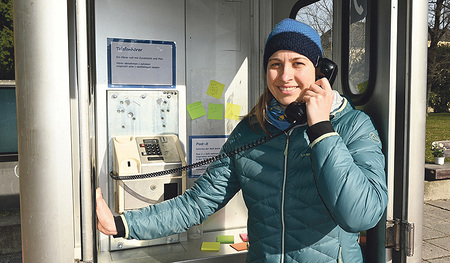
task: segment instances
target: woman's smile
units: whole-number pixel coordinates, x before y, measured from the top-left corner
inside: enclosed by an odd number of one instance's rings
[[[294,91],[300,87],[297,86],[278,86],[278,87],[282,92],[287,94],[290,93],[294,92]]]

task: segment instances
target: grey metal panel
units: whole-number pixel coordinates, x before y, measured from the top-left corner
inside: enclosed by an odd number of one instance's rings
[[[240,117],[246,115],[250,108],[248,104],[249,100],[249,92],[250,66],[256,67],[260,65],[250,65],[253,43],[259,43],[253,36],[253,21],[250,15],[251,0],[234,1],[216,0],[188,0],[186,7],[186,40],[187,104],[201,101],[207,113],[209,103],[223,104],[225,113],[227,103],[241,105]],[[205,231],[220,230],[245,226],[247,221],[247,209],[243,203],[242,194],[240,191],[224,208],[213,215],[204,222]],[[187,135],[229,135],[239,121],[225,118],[221,120],[213,120],[205,116],[192,120],[188,116],[187,123]],[[225,85],[224,92],[219,99],[206,94],[211,80],[219,82]],[[196,178],[189,178],[188,186],[193,184]]]
[[[184,1],[176,0],[167,0],[163,1],[155,0],[139,0],[127,1],[97,0],[95,9],[96,31],[97,83],[99,85],[107,83],[107,61],[106,57],[107,53],[107,38],[118,38],[146,40],[174,41],[176,44],[177,57],[176,62],[177,67],[176,72],[177,85],[185,85],[185,40]]]
[[[14,19],[17,105],[20,177],[22,252],[24,262],[74,262],[74,231],[71,150],[70,117],[69,70],[67,7],[67,2],[55,0],[36,2],[18,0],[14,2]],[[52,15],[48,16],[50,10]]]
[[[185,2],[180,0],[137,0],[131,1],[97,0],[95,4],[95,29],[96,81],[95,85],[96,101],[96,120],[97,140],[96,144],[97,150],[98,183],[111,208],[113,203],[112,185],[109,181],[109,173],[111,161],[109,157],[108,146],[109,141],[107,116],[108,100],[107,92],[108,88],[108,77],[107,38],[118,38],[144,40],[173,41],[176,47],[176,86],[182,88],[185,83]],[[99,235],[100,250],[109,250],[109,240],[105,235]],[[180,126],[184,126],[184,122],[180,122],[178,126],[171,126],[169,131],[178,135]],[[140,131],[153,132],[153,128],[149,128]],[[150,126],[153,120],[149,120]]]
[[[241,1],[207,0],[189,0],[186,7],[186,44],[187,104],[201,101],[206,112],[210,103],[222,104],[231,103],[241,105],[240,116],[245,115],[248,111],[248,80],[250,48],[253,40],[250,31],[251,17],[249,16],[250,0]],[[217,120],[209,120],[206,116],[192,120],[188,117],[187,124],[188,135],[228,135],[239,121],[229,119]],[[226,85],[222,97],[218,99],[206,94],[211,79]]]
[[[410,71],[408,75],[410,77],[409,84],[409,112],[408,116],[410,125],[409,132],[408,166],[408,194],[407,198],[408,216],[407,221],[415,224],[414,245],[414,255],[407,258],[407,262],[422,262],[423,214],[424,186],[425,150],[426,108],[426,97],[427,69],[423,66],[427,64],[427,38],[428,34],[427,23],[427,15],[423,10],[427,9],[428,5],[428,1],[413,1],[411,6],[412,10],[411,12],[413,19],[410,19],[411,26],[410,47],[410,58],[411,62]]]
[[[130,91],[126,89],[120,90],[116,90],[107,91],[108,103],[108,138],[123,135],[137,135],[178,134],[179,126],[178,120],[179,110],[178,106],[179,94],[177,90],[156,90],[146,89]]]

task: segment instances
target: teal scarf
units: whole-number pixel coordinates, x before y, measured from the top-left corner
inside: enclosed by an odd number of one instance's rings
[[[280,105],[278,101],[277,101],[274,97],[268,106],[268,107],[266,115],[270,123],[277,127],[278,129],[283,130],[287,129],[290,125],[290,123],[285,120],[284,111],[284,110]]]

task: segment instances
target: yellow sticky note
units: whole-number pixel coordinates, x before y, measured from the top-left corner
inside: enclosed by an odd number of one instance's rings
[[[218,104],[210,103],[208,106],[208,119],[221,120],[223,119],[223,104]]]
[[[214,97],[218,99],[220,99],[223,93],[225,85],[221,83],[214,80],[211,80],[206,94],[210,96]]]
[[[234,104],[230,103],[227,103],[225,114],[225,118],[235,120],[239,120],[239,117],[241,109],[241,105]]]
[[[203,116],[206,115],[206,112],[203,106],[201,101],[199,101],[187,105],[187,109],[190,116],[192,120]]]
[[[201,247],[201,251],[203,251],[216,252],[220,250],[220,243],[218,242],[203,242]]]

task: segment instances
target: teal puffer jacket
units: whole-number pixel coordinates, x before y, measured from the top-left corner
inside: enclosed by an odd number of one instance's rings
[[[245,203],[248,209],[248,224],[249,248],[247,262],[364,262],[358,242],[358,232],[374,227],[383,215],[387,204],[387,191],[384,168],[384,157],[381,151],[381,142],[370,118],[364,113],[354,109],[345,101],[342,106],[333,113],[332,126],[336,132],[326,133],[311,143],[306,133],[307,126],[295,127],[288,132],[266,143],[228,158],[212,163],[204,174],[198,179],[193,187],[174,199],[138,210],[125,212],[126,238],[151,239],[184,231],[193,225],[201,223],[210,215],[221,208],[241,189]],[[222,151],[226,152],[260,138],[264,134],[261,128],[255,125],[253,130],[247,118],[240,122],[224,145]],[[277,129],[270,125],[271,132],[278,133]]]

